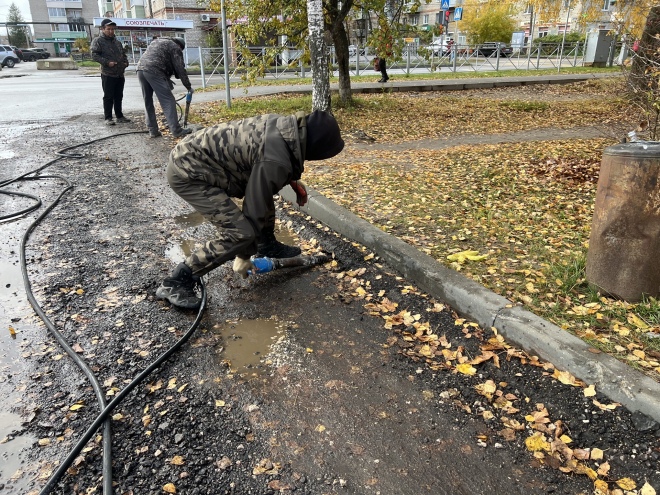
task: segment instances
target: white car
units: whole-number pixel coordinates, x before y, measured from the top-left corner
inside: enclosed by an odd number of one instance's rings
[[[19,62],[20,60],[18,56],[9,45],[0,45],[0,65],[6,67],[13,68],[15,64]]]
[[[448,39],[437,39],[430,44],[429,47],[432,51],[434,56],[442,56],[447,55],[451,52],[448,46]]]

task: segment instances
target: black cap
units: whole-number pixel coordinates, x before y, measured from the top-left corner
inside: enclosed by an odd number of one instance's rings
[[[307,138],[306,153],[305,160],[324,160],[335,156],[341,152],[344,147],[344,142],[341,137],[340,129],[336,120],[333,115],[328,112],[317,110],[306,116]]]
[[[184,38],[178,37],[173,37],[172,40],[173,41],[179,45],[179,46],[182,50],[185,49],[185,42]]]
[[[114,26],[116,26],[116,24],[113,20],[106,18],[107,19],[103,19],[101,23],[101,28],[103,28],[109,25]]]

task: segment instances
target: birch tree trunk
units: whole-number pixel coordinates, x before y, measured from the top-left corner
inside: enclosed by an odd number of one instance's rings
[[[331,111],[330,89],[328,65],[325,38],[325,22],[323,12],[323,5],[322,0],[307,0],[310,54],[312,74],[312,111],[316,110]]]

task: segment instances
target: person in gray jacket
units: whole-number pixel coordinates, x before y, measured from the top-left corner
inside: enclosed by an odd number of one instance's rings
[[[167,121],[170,131],[175,138],[190,133],[191,129],[184,129],[179,125],[175,98],[172,92],[175,83],[170,79],[172,75],[179,79],[189,92],[193,91],[186,70],[182,52],[185,47],[185,40],[181,38],[168,38],[164,37],[155,40],[149,45],[146,51],[141,57],[137,67],[137,74],[141,87],[145,104],[145,121],[151,137],[157,137],[161,136],[158,126],[152,97],[155,92]]]
[[[123,115],[122,108],[123,92],[125,83],[124,72],[129,63],[121,43],[115,36],[115,30],[116,24],[110,19],[104,19],[101,23],[101,34],[91,42],[92,59],[101,65],[101,76],[103,92],[103,102],[105,125],[115,125],[112,115],[113,106],[117,123],[126,123],[131,121]]]

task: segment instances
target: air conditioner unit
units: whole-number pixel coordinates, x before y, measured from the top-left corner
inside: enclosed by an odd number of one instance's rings
[[[201,14],[201,21],[204,22],[209,22],[210,20],[210,14]]]

